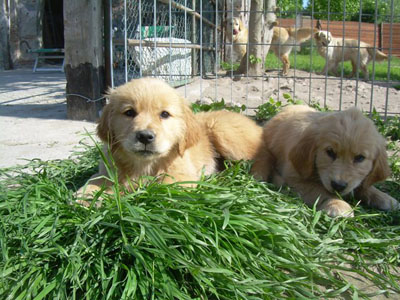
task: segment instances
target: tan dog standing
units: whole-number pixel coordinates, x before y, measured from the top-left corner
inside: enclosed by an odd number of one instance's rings
[[[276,26],[273,29],[273,35],[271,43],[271,51],[280,59],[283,65],[282,75],[287,75],[290,68],[290,63],[289,56],[294,46],[302,43],[308,40],[312,37],[314,33],[318,31],[317,29],[307,28],[287,28]]]
[[[374,59],[378,62],[388,59],[388,56],[382,52],[376,49],[372,46],[364,42],[352,39],[335,38],[329,31],[318,31],[314,36],[319,54],[326,59],[325,67],[319,74],[325,75],[327,72],[332,71],[337,77],[340,76],[338,69],[340,63],[346,61],[351,61],[352,67],[352,72],[350,77],[355,77],[357,70],[358,60],[359,58],[359,65],[364,75],[364,80],[369,80],[368,63]],[[375,58],[374,55],[374,50],[375,52]]]
[[[142,78],[133,80],[108,92],[109,103],[105,107],[97,128],[98,137],[105,143],[104,150],[105,155],[111,154],[118,175],[119,183],[128,187],[134,186],[136,181],[142,176],[160,176],[160,180],[166,183],[181,181],[198,181],[202,174],[211,174],[217,171],[217,159],[221,157],[235,160],[246,159],[253,159],[262,141],[262,128],[253,121],[242,115],[227,111],[222,111],[194,114],[186,101],[171,87],[161,80],[149,78]],[[77,198],[89,195],[103,187],[109,188],[113,182],[106,179],[108,174],[104,163],[101,159],[98,173],[92,176],[86,185],[79,189]],[[88,201],[82,200],[81,204],[88,205]]]
[[[266,181],[270,181],[279,186],[285,184],[296,190],[307,205],[312,206],[319,200],[317,208],[325,211],[331,216],[353,216],[352,208],[348,203],[340,199],[338,195],[345,196],[353,192],[355,197],[366,205],[386,211],[400,209],[399,202],[387,194],[380,191],[372,185],[377,182],[382,181],[390,175],[384,139],[377,131],[372,121],[363,115],[358,109],[354,108],[341,112],[323,113],[302,105],[287,106],[283,111],[267,122],[264,128],[264,139],[266,146],[256,157],[252,171],[256,176]]]

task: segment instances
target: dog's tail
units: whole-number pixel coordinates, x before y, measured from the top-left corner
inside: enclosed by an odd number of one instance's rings
[[[317,31],[318,33],[318,29],[314,28],[305,28],[307,27],[302,28],[298,28],[290,27],[292,28],[288,28],[288,30],[289,36],[295,39],[297,43],[302,43],[306,41],[312,37]]]
[[[382,61],[388,59],[388,56],[384,53],[377,49],[376,48],[375,59],[377,61]],[[374,56],[374,51],[375,51],[373,47],[368,47],[367,50],[369,54],[373,59]]]

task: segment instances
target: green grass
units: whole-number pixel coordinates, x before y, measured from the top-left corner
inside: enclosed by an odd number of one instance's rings
[[[95,148],[88,147],[86,151],[78,153],[70,159],[57,161],[32,161],[25,167],[18,167],[0,170],[0,299],[240,299],[289,299],[367,298],[379,293],[391,297],[400,294],[400,212],[386,213],[361,207],[354,201],[356,217],[349,219],[341,218],[333,219],[304,205],[301,200],[287,189],[280,190],[270,185],[256,181],[249,174],[250,163],[246,162],[227,163],[227,171],[201,179],[197,188],[183,188],[176,184],[168,185],[158,183],[150,177],[133,192],[105,195],[101,209],[87,208],[74,204],[74,193],[96,169],[99,154]],[[394,177],[379,186],[400,200],[400,163],[398,156],[391,160]],[[362,277],[361,281],[374,286],[372,290],[359,289],[350,276]],[[382,132],[393,134],[393,130],[386,130],[376,115],[375,120]],[[397,121],[392,121],[393,129]]]
[[[296,69],[314,73],[317,72],[322,72],[325,65],[325,59],[316,52],[314,49],[312,53],[312,58],[310,58],[310,49],[305,49],[300,52],[295,54],[293,50],[290,56],[291,69],[297,68]],[[379,80],[388,81],[388,61],[383,62],[375,63],[375,80]],[[390,62],[390,81],[400,81],[400,59],[396,57],[393,57]],[[272,53],[268,53],[266,60],[266,70],[282,68],[282,65],[278,58]],[[343,72],[344,76],[348,76],[352,73],[352,68],[351,63],[348,61],[343,64],[344,68]],[[373,65],[371,61],[368,66],[370,74],[370,80],[372,78]],[[362,79],[364,77],[361,71],[358,78]],[[340,66],[338,71],[341,72]]]
[[[306,48],[299,53],[292,52],[290,56],[291,69],[301,70],[312,73],[322,72],[325,64],[325,59],[319,55],[315,49],[311,53],[310,49]],[[375,76],[374,80],[387,81],[389,77],[388,76],[389,63],[386,61],[378,63],[375,63]],[[400,82],[400,58],[392,57],[390,64],[390,80]],[[270,70],[282,69],[283,65],[273,53],[268,53],[265,65],[267,71]],[[237,70],[239,66],[239,63],[231,64],[224,62],[221,63],[221,68],[226,71]],[[350,75],[352,71],[351,63],[348,61],[344,63],[343,75],[346,77]],[[373,65],[371,61],[368,66],[371,80],[372,78]],[[396,89],[400,89],[400,85],[398,84],[393,85]],[[360,71],[359,78],[363,80],[363,75]],[[341,72],[340,66],[337,72]]]

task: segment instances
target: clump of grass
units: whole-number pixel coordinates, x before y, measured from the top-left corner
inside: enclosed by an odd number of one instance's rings
[[[227,169],[220,174],[207,177],[198,182],[198,188],[184,188],[176,184],[168,185],[158,183],[150,178],[132,193],[103,194],[103,205],[100,209],[86,208],[74,204],[74,189],[81,181],[82,174],[95,168],[97,157],[94,150],[90,150],[71,160],[48,162],[35,161],[29,166],[30,172],[9,176],[4,171],[0,189],[0,240],[1,248],[0,271],[0,298],[19,299],[201,299],[259,299],[288,297],[314,299],[336,297],[342,295],[366,297],[376,294],[390,295],[400,292],[398,267],[399,261],[399,212],[384,214],[357,208],[357,217],[352,219],[331,219],[320,212],[308,208],[295,196],[254,180],[249,174],[250,163],[227,163]],[[365,292],[351,282],[349,275],[359,277],[378,288],[372,292]]]
[[[376,295],[394,296],[400,292],[400,237],[400,212],[385,213],[356,206],[356,217],[331,219],[321,212],[305,206],[299,198],[288,189],[281,190],[256,180],[249,173],[251,164],[247,162],[226,162],[226,171],[200,179],[196,188],[185,188],[177,184],[159,184],[155,178],[148,177],[131,193],[115,184],[113,194],[97,193],[92,201],[101,196],[104,204],[99,209],[82,207],[76,204],[74,192],[96,171],[100,148],[88,148],[68,160],[48,161],[33,160],[27,166],[0,170],[0,299],[270,299],[293,298],[313,299],[342,298],[367,298]],[[383,184],[383,188],[395,197],[400,197],[400,176]],[[270,117],[279,111],[281,104],[270,102],[264,113]],[[215,109],[220,104],[209,107],[198,106],[197,109]],[[400,169],[398,160],[392,167]],[[290,104],[298,103],[287,96]]]

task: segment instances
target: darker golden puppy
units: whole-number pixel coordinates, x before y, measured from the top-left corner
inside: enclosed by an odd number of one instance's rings
[[[105,144],[104,153],[111,153],[117,172],[120,183],[130,185],[142,175],[159,176],[163,182],[188,181],[197,181],[202,174],[211,174],[217,170],[216,159],[220,157],[236,160],[254,158],[257,148],[262,140],[262,128],[256,125],[253,121],[242,115],[226,111],[193,114],[188,104],[172,87],[160,80],[147,78],[133,80],[110,91],[108,95],[109,103],[105,107],[97,128],[98,135]],[[100,161],[99,173],[94,175],[85,186],[78,191],[78,195],[83,196],[98,190],[104,185],[108,186],[112,183],[104,178],[108,175],[104,163]]]
[[[296,190],[307,204],[311,206],[319,199],[317,208],[325,211],[331,216],[352,216],[353,212],[349,204],[341,199],[337,195],[345,196],[353,192],[355,197],[370,206],[383,210],[390,210],[399,209],[400,205],[395,199],[373,187],[373,184],[388,177],[390,169],[388,165],[384,139],[377,131],[372,121],[367,118],[356,108],[352,108],[346,111],[329,113],[318,112],[306,106],[294,105],[286,108],[266,124],[264,128],[264,139],[267,146],[256,157],[252,172],[265,180],[271,180],[278,185],[286,184]]]

